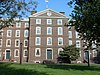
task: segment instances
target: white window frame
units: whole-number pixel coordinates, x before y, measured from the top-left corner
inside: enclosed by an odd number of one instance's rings
[[[0,45],[1,43],[0,47],[2,47],[2,39],[0,39]]]
[[[26,38],[24,41],[24,47],[29,47],[28,46],[28,40]],[[27,46],[25,44],[26,40],[27,42]]]
[[[52,35],[52,27],[47,27],[47,35]],[[50,29],[50,34],[49,32]]]
[[[63,35],[63,28],[62,27],[58,27],[58,35]]]
[[[36,24],[41,24],[41,19],[36,19]]]
[[[7,39],[6,41],[6,47],[11,47],[11,39]],[[10,41],[10,45],[7,45],[8,43],[8,41]]]
[[[47,19],[47,24],[50,25],[52,24],[52,19]]]
[[[51,48],[46,48],[46,61],[47,59],[47,51],[48,49],[52,50],[52,61],[53,59],[53,49]]]
[[[25,28],[28,28],[29,27],[29,23],[27,23],[29,22],[25,23]]]
[[[58,37],[58,46],[63,46],[63,38],[62,37]],[[60,38],[62,42],[62,44],[59,44]]]
[[[14,52],[14,57],[19,57],[19,49],[15,49]],[[18,51],[18,56],[16,56],[16,51]]]
[[[53,45],[52,44],[52,37],[47,37],[47,45]],[[49,40],[50,38],[51,43],[49,44]]]
[[[29,31],[28,30],[24,30],[24,37],[28,37],[29,33]],[[27,36],[26,34],[27,32]]]
[[[20,37],[20,30],[16,30],[16,35],[14,36],[19,37]],[[17,36],[17,34],[18,34],[18,35]]]
[[[72,38],[72,31],[68,31],[68,38]]]
[[[69,45],[68,43],[69,46],[72,45],[72,40],[69,40]]]
[[[58,48],[58,56],[61,50],[62,51],[64,50],[62,48]]]
[[[80,37],[78,32],[76,30],[75,34],[76,32],[76,38],[79,38]]]
[[[15,47],[21,47],[20,46],[20,40],[19,39],[15,39]],[[18,41],[18,43],[19,41],[18,46],[16,46],[16,42]]]
[[[27,56],[28,54],[28,50],[26,48],[23,53],[23,57],[28,57],[26,56],[25,55],[25,51],[27,51]]]
[[[81,47],[81,41],[80,40],[76,40],[76,47],[79,48]],[[77,44],[78,43],[80,44]]]
[[[21,28],[21,22],[16,22],[16,28]]]
[[[58,25],[62,25],[62,19],[58,19],[57,22]],[[61,23],[60,24],[60,22],[61,22]]]
[[[41,45],[41,38],[40,37],[36,37],[35,40],[35,45]],[[37,40],[39,40],[39,43],[37,43]]]
[[[36,27],[36,35],[40,35],[41,33],[41,27]],[[39,34],[38,32],[39,29]]]
[[[35,48],[35,57],[40,57],[41,55],[41,49],[39,48]],[[39,55],[36,54],[37,50],[39,50]]]
[[[92,49],[93,55],[93,57],[97,57],[97,50],[95,48],[93,51]],[[95,54],[96,52],[96,56]]]
[[[12,35],[12,30],[7,30],[7,37],[11,37]],[[9,34],[10,34],[10,35],[9,36]]]

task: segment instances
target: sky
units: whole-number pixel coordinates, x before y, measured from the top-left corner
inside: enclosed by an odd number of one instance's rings
[[[58,12],[65,12],[66,16],[70,17],[69,16],[69,13],[70,15],[72,11],[72,7],[71,9],[67,4],[70,0],[48,0],[48,4],[46,1],[45,3],[45,0],[36,0],[34,1],[38,1],[38,5],[36,10],[39,12],[45,10],[46,8],[47,3],[48,5],[48,9],[49,8]]]

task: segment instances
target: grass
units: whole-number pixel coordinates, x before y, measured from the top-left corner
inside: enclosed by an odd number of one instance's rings
[[[91,67],[87,67],[87,65],[81,64],[75,64],[61,65],[50,65],[36,64],[21,64],[23,65],[12,63],[0,63],[0,75],[100,75],[100,65],[91,65]]]

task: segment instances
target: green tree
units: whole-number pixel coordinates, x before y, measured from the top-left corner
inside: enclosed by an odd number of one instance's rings
[[[68,3],[69,5],[74,7],[74,9],[71,14],[70,16],[72,17],[72,18],[69,23],[71,24],[68,24],[74,26],[77,32],[79,32],[80,35],[82,39],[86,41],[85,44],[86,45],[88,50],[90,50],[93,43],[97,45],[97,47],[99,46],[100,42],[100,20],[99,22],[100,16],[100,0],[72,0]],[[88,67],[89,65],[89,58],[88,60]],[[88,55],[89,57],[89,54]]]
[[[80,49],[75,47],[75,45],[70,45],[72,46],[67,46],[63,47],[63,51],[59,51],[61,52],[59,54],[61,58],[68,58],[64,60],[76,61],[74,60],[78,59],[79,55],[79,51]]]
[[[31,11],[36,9],[38,3],[36,2],[38,1],[30,0],[0,0],[0,29],[2,29],[4,27],[11,25],[13,23],[15,18],[22,18],[24,16],[25,18],[25,14],[27,16],[26,14],[28,13],[26,12],[31,12]]]

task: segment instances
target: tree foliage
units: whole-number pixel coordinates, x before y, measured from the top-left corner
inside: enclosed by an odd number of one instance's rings
[[[79,55],[79,48],[76,48],[75,45],[70,45],[72,46],[67,46],[63,47],[63,51],[60,52],[60,57],[63,57],[61,58],[65,57],[71,60],[72,61],[76,61],[74,60],[78,59]],[[66,60],[67,60],[67,59],[66,58]]]
[[[68,3],[70,6],[74,6],[74,10],[72,12],[70,16],[72,17],[71,21],[70,22],[71,25],[75,27],[76,31],[78,31],[79,32],[82,39],[86,40],[87,43],[85,45],[89,46],[88,47],[92,46],[92,43],[96,43],[98,45],[99,42],[100,44],[100,20],[99,22],[100,16],[100,0],[72,0]]]
[[[0,29],[2,29],[4,27],[11,25],[15,18],[22,18],[23,16],[26,17],[24,16],[28,13],[26,12],[31,12],[31,11],[36,9],[38,3],[36,2],[38,1],[30,0],[0,0]]]

